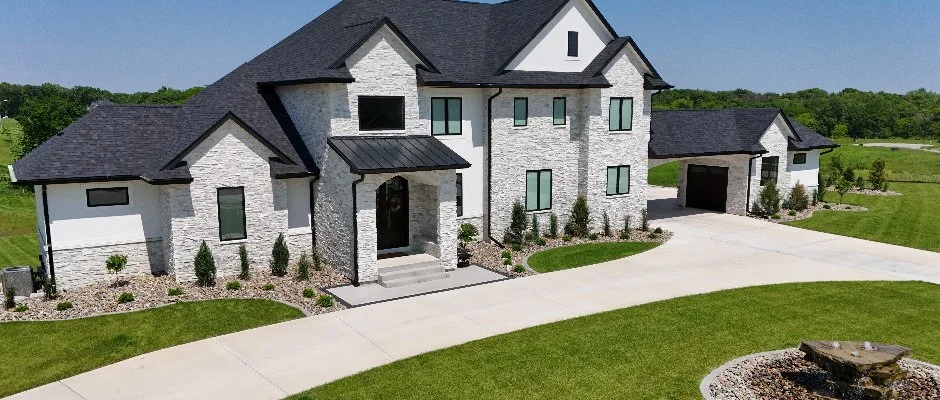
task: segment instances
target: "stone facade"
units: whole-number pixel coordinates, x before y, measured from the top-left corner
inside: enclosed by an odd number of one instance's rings
[[[109,274],[106,268],[106,260],[112,255],[126,255],[128,259],[125,270],[121,272],[120,276],[149,275],[153,274],[158,275],[165,273],[163,246],[160,239],[154,239],[145,242],[101,245],[76,248],[53,249],[57,288],[62,289],[67,289],[104,281],[114,280],[115,276]]]
[[[747,210],[748,159],[751,157],[747,155],[727,155],[723,156],[701,157],[680,160],[679,176],[678,205],[685,207],[687,198],[686,191],[688,180],[688,165],[702,165],[728,168],[728,181],[726,207],[726,212],[738,215],[745,215]],[[759,179],[756,183],[752,181],[752,185],[759,185]]]

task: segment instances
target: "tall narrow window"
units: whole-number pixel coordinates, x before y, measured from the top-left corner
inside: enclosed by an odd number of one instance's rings
[[[607,168],[607,195],[616,195],[629,194],[630,190],[630,166],[613,166]]]
[[[795,153],[793,159],[793,164],[806,164],[806,153]]]
[[[127,205],[129,204],[128,187],[116,187],[112,188],[86,189],[86,203],[88,207],[97,207],[108,206]]]
[[[553,101],[553,125],[567,125],[566,116],[566,98],[562,97],[556,97]]]
[[[526,176],[526,200],[525,205],[527,211],[539,211],[551,209],[552,191],[552,183],[551,170],[537,170],[535,171],[527,171]]]
[[[462,98],[431,98],[431,105],[432,135],[460,135],[462,132]]]
[[[579,36],[578,32],[574,31],[568,31],[568,50],[567,55],[570,57],[578,57],[579,51],[579,44],[578,42]]]
[[[458,217],[463,216],[463,183],[462,174],[458,173],[456,176],[456,201],[457,215]]]
[[[405,130],[404,115],[405,110],[404,101],[404,97],[370,96],[359,96],[358,101],[358,106],[360,131]]]
[[[628,131],[632,130],[633,104],[633,98],[611,98],[610,107],[610,118],[609,131]]]
[[[528,98],[514,98],[514,126],[527,126],[528,110]]]
[[[234,187],[232,188],[218,188],[217,193],[219,228],[220,241],[225,241],[247,239],[245,212],[244,187]]]
[[[773,156],[775,157],[766,157],[762,158],[761,172],[761,176],[760,185],[764,186],[771,181],[776,181],[778,176],[778,171],[779,157]]]

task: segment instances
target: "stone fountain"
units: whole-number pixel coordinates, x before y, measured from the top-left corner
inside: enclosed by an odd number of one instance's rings
[[[871,400],[894,399],[895,397],[892,387],[894,382],[907,376],[898,363],[904,357],[912,355],[912,350],[902,346],[863,342],[804,341],[798,349],[805,354],[804,359],[817,365],[829,373],[835,390],[845,399]]]

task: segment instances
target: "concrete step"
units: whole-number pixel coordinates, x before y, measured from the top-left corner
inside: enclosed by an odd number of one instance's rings
[[[417,265],[432,262],[439,262],[439,259],[430,255],[424,254],[418,254],[416,255],[412,255],[388,259],[378,260],[377,266],[380,273],[386,273],[402,271],[412,269]]]
[[[441,263],[438,259],[434,261],[431,261],[395,267],[383,268],[379,270],[379,276],[388,280],[415,276],[428,275],[442,271]]]
[[[391,279],[384,278],[380,274],[379,279],[379,284],[384,287],[391,288],[432,281],[449,278],[449,274],[438,268],[438,271],[433,273],[413,276],[407,276]]]

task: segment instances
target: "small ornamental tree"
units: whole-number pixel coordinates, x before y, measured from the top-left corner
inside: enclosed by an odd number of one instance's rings
[[[511,221],[504,235],[504,242],[508,244],[521,244],[525,238],[525,233],[528,224],[528,220],[523,205],[517,199],[513,204],[511,212]]]
[[[272,258],[270,262],[270,267],[272,275],[281,277],[286,275],[289,262],[290,256],[283,234],[280,233],[274,244],[272,251]]]
[[[886,161],[882,158],[878,158],[872,163],[869,175],[869,181],[872,187],[871,189],[885,191],[886,189]]]
[[[475,240],[479,233],[477,228],[475,225],[468,223],[461,224],[458,233],[458,240],[461,248],[465,248],[467,244]]]
[[[246,280],[250,279],[250,262],[248,256],[247,250],[245,245],[241,245],[239,248],[240,270],[238,277],[240,279]]]
[[[781,197],[775,180],[771,180],[764,186],[759,195],[752,208],[752,212],[755,214],[766,217],[779,214],[780,208]]]
[[[844,179],[840,179],[836,184],[836,190],[840,197],[839,204],[842,204],[844,196],[847,193],[852,189],[852,182]]]
[[[611,230],[610,221],[608,213],[604,210],[603,217],[603,232],[604,236],[611,236]]]
[[[590,232],[590,221],[591,223],[590,213],[586,198],[584,195],[578,195],[572,207],[571,215],[566,230],[569,235],[580,237],[587,237]]]
[[[538,216],[536,215],[532,215],[531,220],[530,236],[532,240],[534,240],[540,237],[540,230]]]
[[[839,154],[834,154],[829,158],[828,173],[828,177],[827,181],[834,183],[843,178],[846,168],[842,159]]]
[[[194,268],[197,280],[197,284],[200,286],[215,286],[216,268],[212,252],[204,240],[201,244],[194,261]]]
[[[303,252],[298,262],[297,266],[298,270],[297,279],[299,281],[305,281],[309,280],[309,272],[312,267],[311,263],[306,252]]]
[[[125,255],[116,254],[108,257],[106,261],[106,268],[109,274],[115,275],[115,285],[119,284],[119,278],[117,278],[118,274],[125,269],[127,263],[128,257]]]
[[[809,197],[805,186],[799,183],[797,183],[793,188],[789,196],[788,201],[789,209],[797,211],[802,211],[806,210],[809,206]]]
[[[557,238],[558,232],[558,220],[557,216],[554,212],[550,214],[549,237],[555,239],[553,238]]]
[[[641,230],[645,232],[649,232],[649,220],[648,211],[645,207],[641,212]]]
[[[856,177],[855,183],[854,185],[856,189],[860,191],[865,189],[865,180],[862,176],[858,176],[859,177]]]

